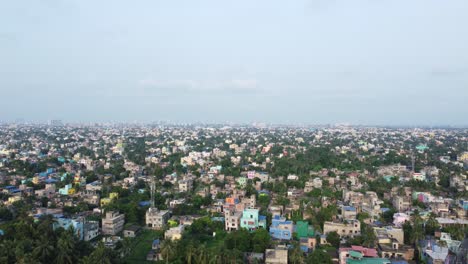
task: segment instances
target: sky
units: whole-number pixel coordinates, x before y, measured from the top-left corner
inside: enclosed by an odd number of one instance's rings
[[[33,121],[60,119],[71,122],[132,121],[144,122],[161,121],[188,122],[248,122],[328,124],[341,123],[372,125],[468,125],[468,0],[238,0],[234,1],[206,0],[140,0],[136,1],[104,0],[6,0],[0,3],[0,120],[13,121],[20,118]]]

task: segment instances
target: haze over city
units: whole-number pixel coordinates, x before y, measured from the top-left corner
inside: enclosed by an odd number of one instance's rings
[[[387,0],[231,1],[122,1],[48,0],[44,1],[1,1],[0,7],[0,90],[2,101],[1,121],[13,121],[19,118],[34,121],[60,119],[72,122],[103,121],[146,121],[165,120],[191,122],[218,122],[327,123],[348,122],[354,124],[381,125],[466,125],[468,84],[468,0],[437,1],[433,0]]]

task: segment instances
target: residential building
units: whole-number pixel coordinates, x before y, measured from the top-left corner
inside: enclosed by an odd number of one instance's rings
[[[245,228],[249,230],[254,230],[260,227],[265,228],[266,228],[266,217],[264,216],[259,215],[259,210],[257,209],[244,209],[242,216],[240,220],[240,224],[242,228]]]
[[[355,207],[351,206],[342,206],[341,211],[341,218],[345,220],[355,220],[357,216],[357,211]]]
[[[242,212],[236,211],[233,207],[232,209],[228,209],[226,208],[224,212],[225,222],[225,230],[228,231],[232,231],[239,230],[241,226],[240,223],[242,215]]]
[[[167,222],[170,217],[170,215],[169,211],[165,210],[158,210],[158,209],[154,207],[149,207],[146,213],[145,220],[146,226],[152,229],[163,229],[166,225]]]
[[[288,264],[288,250],[286,246],[277,246],[277,248],[273,249],[266,249],[265,254],[265,263],[268,264]]]
[[[285,217],[281,217],[277,215],[272,218],[272,223],[269,230],[270,234],[273,239],[288,240],[290,240],[292,237],[294,227],[292,221],[288,221]]]
[[[357,236],[361,234],[361,229],[360,222],[357,220],[352,220],[348,221],[344,221],[343,223],[337,222],[332,222],[326,221],[324,224],[324,234],[327,234],[334,231],[338,233],[341,237],[352,237]]]
[[[182,192],[188,192],[192,190],[193,186],[193,181],[190,179],[186,179],[188,180],[183,180],[179,182],[178,187],[179,185],[179,191]]]
[[[185,229],[185,225],[179,225],[175,227],[173,227],[171,228],[166,231],[164,235],[165,237],[165,239],[176,240],[178,240],[182,238],[182,235]]]
[[[400,244],[404,244],[404,234],[403,229],[389,226],[385,226],[387,227],[378,228],[380,227],[374,227],[374,231],[376,235],[377,239],[378,244],[391,244],[395,240]]]
[[[133,238],[137,236],[141,229],[140,227],[135,225],[131,225],[131,226],[124,228],[123,233],[124,237],[128,237]]]
[[[125,218],[124,214],[120,214],[119,212],[113,211],[110,211],[106,212],[105,216],[102,220],[102,233],[105,235],[115,235],[122,231],[124,226]]]

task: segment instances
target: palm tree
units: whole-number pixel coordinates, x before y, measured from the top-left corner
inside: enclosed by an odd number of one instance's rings
[[[26,253],[22,258],[18,259],[17,263],[20,264],[39,264],[42,262],[37,261],[33,256],[31,253]]]
[[[192,264],[192,262],[194,258],[196,255],[196,249],[191,241],[188,246],[187,245],[185,254],[185,259],[187,263],[188,264]]]
[[[289,258],[291,263],[294,264],[300,264],[304,263],[304,257],[302,252],[300,248],[298,243],[296,242],[295,241],[293,249],[290,252],[290,256]]]
[[[32,254],[34,258],[41,261],[42,262],[47,262],[47,260],[51,259],[54,253],[54,245],[50,243],[52,242],[46,237],[42,237],[37,243],[36,247],[33,250]]]
[[[197,254],[195,256],[195,262],[200,264],[207,263],[208,261],[208,254],[207,249],[205,245],[205,243],[197,248]]]
[[[62,263],[69,264],[67,263],[71,264],[74,263],[74,255],[75,243],[73,235],[67,229],[62,235],[59,239],[57,243],[58,254],[56,258],[56,262],[62,264]]]
[[[437,220],[436,221],[436,216],[434,213],[430,213],[430,214],[424,226],[425,228],[425,233],[428,235],[433,235],[435,231],[439,228],[439,224]]]
[[[211,264],[217,264],[224,263],[223,258],[224,257],[220,254],[215,253],[217,252],[211,252],[209,255],[209,259],[208,263]]]
[[[166,263],[169,263],[170,258],[171,259],[175,252],[175,246],[173,241],[169,239],[165,239],[161,244],[161,255],[162,255],[164,260],[166,260]]]
[[[9,263],[13,262],[14,257],[14,245],[13,241],[9,240],[5,240],[0,243],[0,263]]]
[[[129,238],[123,238],[125,239],[121,240],[121,246],[120,253],[123,257],[127,256],[130,252],[131,248],[131,242]]]

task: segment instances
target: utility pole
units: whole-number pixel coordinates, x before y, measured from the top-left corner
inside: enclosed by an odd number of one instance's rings
[[[155,206],[154,200],[155,198],[155,176],[151,176],[150,194],[151,198],[151,208],[154,208]]]

